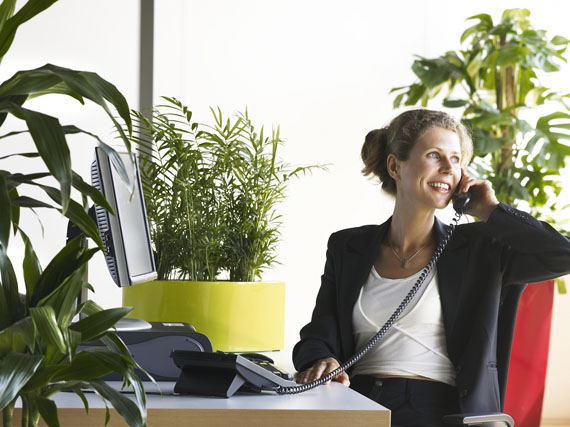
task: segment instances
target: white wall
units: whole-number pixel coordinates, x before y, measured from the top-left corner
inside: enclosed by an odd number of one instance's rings
[[[255,124],[279,125],[286,142],[281,154],[285,161],[295,164],[331,163],[329,172],[318,172],[290,185],[289,195],[279,211],[284,215],[283,238],[278,250],[281,265],[266,274],[266,279],[287,281],[286,351],[290,351],[298,337],[298,330],[309,320],[320,281],[328,235],[339,228],[381,222],[390,215],[391,201],[379,193],[380,188],[360,175],[359,150],[367,131],[385,124],[395,115],[389,89],[414,81],[410,68],[414,54],[431,57],[458,47],[459,37],[466,25],[464,18],[480,13],[490,13],[496,21],[507,7],[530,7],[533,25],[570,38],[566,19],[570,14],[570,3],[563,1],[503,1],[455,2],[445,0],[385,2],[375,1],[227,0],[156,0],[155,95],[176,96],[192,108],[198,121],[210,121],[208,106],[220,106],[226,114],[248,107]],[[138,104],[138,0],[82,0],[62,0],[22,28],[10,53],[0,66],[2,81],[18,70],[50,63],[97,72],[117,85],[134,109]],[[570,392],[570,377],[565,365],[570,355],[565,332],[570,319],[569,296],[556,296],[553,343],[557,355],[551,359],[545,410],[545,417],[570,417],[570,409],[562,402]],[[111,124],[99,111],[56,96],[37,101],[36,106],[109,138]],[[120,305],[120,292],[109,278],[100,256],[90,268],[91,282],[98,286],[94,299],[106,307]],[[54,214],[45,221],[45,237],[39,251],[45,263],[64,242],[64,223]],[[87,179],[92,145],[79,136],[72,147],[74,165]],[[558,89],[568,92],[569,66],[556,78]],[[41,239],[38,223],[31,214],[23,222]],[[11,251],[15,264],[22,249],[16,243]],[[17,149],[0,143],[0,154]]]

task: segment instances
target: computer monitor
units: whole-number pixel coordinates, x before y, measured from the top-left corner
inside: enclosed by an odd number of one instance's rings
[[[105,258],[110,273],[115,283],[120,287],[134,285],[156,279],[157,275],[153,253],[138,163],[135,154],[135,163],[131,162],[127,151],[116,150],[121,158],[134,182],[134,193],[121,178],[111,163],[109,156],[100,148],[96,148],[91,170],[92,185],[101,191],[115,212],[115,216],[99,206],[95,206],[96,221],[105,249]]]

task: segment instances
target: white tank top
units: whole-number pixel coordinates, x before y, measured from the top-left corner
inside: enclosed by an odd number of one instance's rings
[[[421,376],[455,386],[455,370],[447,354],[440,298],[435,271],[432,270],[419,291],[396,322],[373,348],[356,363],[351,376],[376,374],[400,376]],[[373,337],[389,318],[407,294],[421,273],[421,271],[407,278],[397,279],[382,278],[373,267],[364,285],[354,306],[352,315],[354,336],[356,349],[360,350]]]

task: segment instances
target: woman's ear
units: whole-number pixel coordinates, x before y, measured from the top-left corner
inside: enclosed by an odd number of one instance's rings
[[[387,158],[387,170],[390,176],[395,180],[399,179],[399,175],[400,165],[398,160],[394,154],[389,154]]]

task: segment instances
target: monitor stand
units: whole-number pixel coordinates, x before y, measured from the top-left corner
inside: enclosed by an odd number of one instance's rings
[[[116,323],[114,327],[118,331],[134,331],[151,329],[152,325],[147,321],[140,319],[126,318],[122,318]]]

